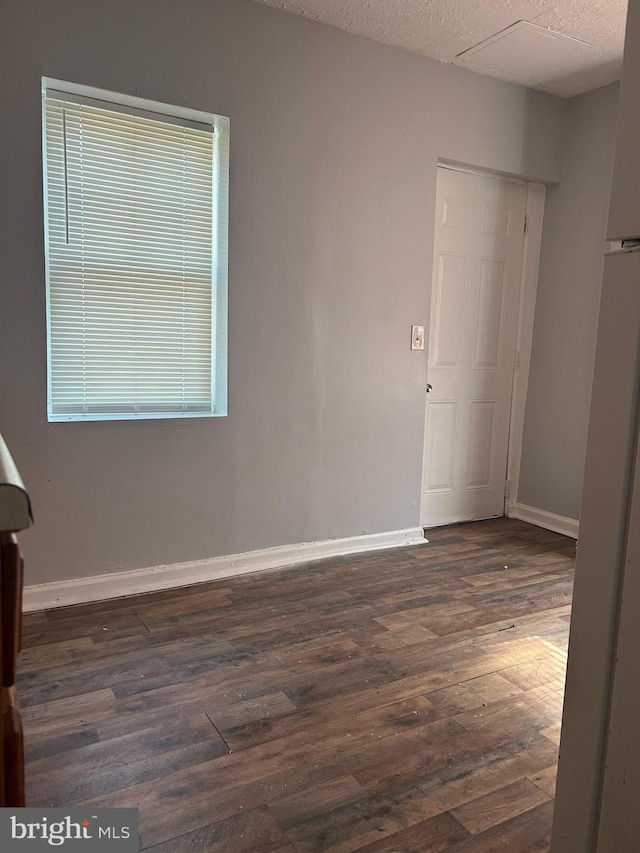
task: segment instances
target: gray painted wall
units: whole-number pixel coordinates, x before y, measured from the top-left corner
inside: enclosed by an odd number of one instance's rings
[[[566,104],[562,101],[362,39],[244,0],[23,0],[6,10],[0,54],[3,119],[0,152],[3,165],[4,245],[0,257],[0,425],[34,500],[36,527],[22,537],[29,584],[196,559],[281,544],[406,528],[419,524],[426,356],[409,350],[410,323],[428,323],[436,167],[438,156],[542,180],[559,179]],[[219,420],[46,424],[45,403],[45,320],[41,187],[39,78],[42,74],[231,116],[232,147],[230,262],[230,416]]]
[[[577,520],[580,509],[604,250],[611,180],[618,94],[618,84],[613,84],[568,101],[569,127],[562,182],[547,191],[528,394],[526,408],[518,502]]]

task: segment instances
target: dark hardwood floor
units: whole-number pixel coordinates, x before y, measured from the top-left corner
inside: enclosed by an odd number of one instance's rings
[[[514,520],[498,519],[429,531],[430,545],[332,560],[181,589],[25,616],[19,685],[26,734],[28,806],[139,806],[142,848],[160,852],[270,853],[359,850],[368,853],[476,853],[546,851],[549,844],[575,550],[575,541]]]

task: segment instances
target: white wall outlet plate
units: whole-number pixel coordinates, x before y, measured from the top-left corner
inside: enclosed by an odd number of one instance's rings
[[[421,325],[411,325],[411,350],[425,350],[424,340],[425,326]]]

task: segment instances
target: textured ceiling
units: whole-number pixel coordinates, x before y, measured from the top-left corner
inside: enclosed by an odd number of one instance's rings
[[[556,39],[558,50],[552,61],[542,52],[538,53],[535,42],[513,51],[508,63],[492,63],[489,50],[475,53],[473,70],[565,97],[570,97],[619,79],[621,68],[627,0],[256,0],[262,3],[336,27],[340,29],[443,61],[471,67],[467,58],[457,56],[519,21],[528,21],[552,31],[588,43],[578,51],[566,40],[567,50],[562,51],[563,39]]]

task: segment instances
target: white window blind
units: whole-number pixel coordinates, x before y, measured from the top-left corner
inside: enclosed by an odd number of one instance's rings
[[[221,389],[215,385],[224,381],[216,357],[226,351],[226,341],[215,340],[220,328],[219,255],[219,158],[213,126],[133,107],[129,103],[116,104],[47,87],[44,110],[49,356],[49,420],[190,416],[226,413]]]

